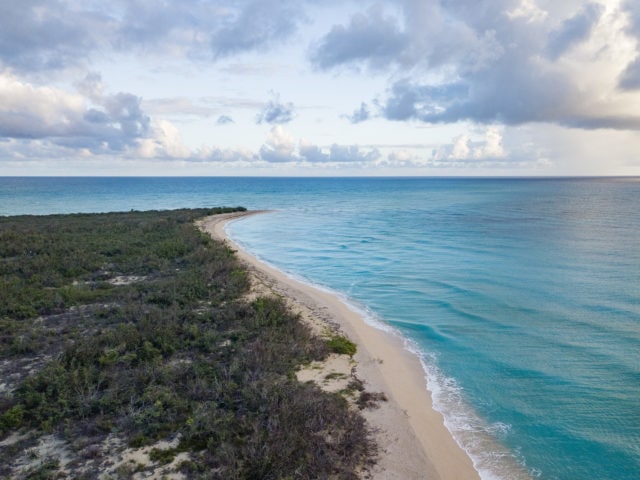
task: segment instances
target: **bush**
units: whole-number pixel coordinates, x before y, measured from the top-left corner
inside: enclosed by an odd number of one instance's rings
[[[331,352],[339,354],[344,354],[352,356],[356,353],[357,349],[356,344],[352,342],[347,338],[343,336],[339,335],[335,335],[327,340],[327,344]]]
[[[0,416],[0,432],[3,433],[10,430],[17,429],[21,427],[24,414],[24,407],[21,405],[15,405],[9,409]]]

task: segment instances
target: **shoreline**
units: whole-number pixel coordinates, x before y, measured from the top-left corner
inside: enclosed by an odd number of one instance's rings
[[[289,277],[282,272],[262,262],[248,253],[227,236],[224,227],[229,222],[245,216],[264,213],[264,210],[217,215],[203,219],[199,224],[203,231],[226,243],[235,250],[237,256],[259,280],[261,287],[285,298],[290,305],[308,321],[335,326],[357,345],[357,352],[354,356],[356,374],[368,391],[384,393],[388,401],[380,402],[378,408],[363,410],[363,414],[373,431],[380,450],[377,463],[371,471],[372,478],[379,479],[481,480],[466,452],[459,446],[445,425],[442,415],[433,408],[431,395],[426,386],[425,374],[419,357],[406,349],[402,338],[369,325],[362,316],[350,308],[336,295]]]

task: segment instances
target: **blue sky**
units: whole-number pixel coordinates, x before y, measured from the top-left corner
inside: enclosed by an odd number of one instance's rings
[[[20,2],[0,0],[0,175],[640,175],[640,2],[633,0],[438,0],[337,1],[331,0],[192,0],[170,1],[132,0],[24,0]]]

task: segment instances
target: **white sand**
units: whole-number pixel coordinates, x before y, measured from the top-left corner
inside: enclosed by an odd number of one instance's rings
[[[388,400],[380,403],[380,408],[363,410],[363,414],[376,433],[381,455],[372,473],[374,479],[402,479],[479,480],[479,476],[467,454],[459,447],[445,426],[442,415],[433,409],[431,396],[426,387],[425,374],[418,358],[404,348],[402,339],[368,325],[361,316],[349,308],[337,296],[292,279],[281,272],[261,262],[241,249],[226,236],[223,225],[232,219],[258,212],[246,212],[212,216],[200,222],[200,226],[214,237],[224,241],[237,252],[238,257],[248,266],[262,289],[267,289],[288,299],[291,306],[313,325],[327,324],[336,326],[357,344],[358,349],[354,358],[357,377],[364,382],[366,389],[371,392],[384,392]]]

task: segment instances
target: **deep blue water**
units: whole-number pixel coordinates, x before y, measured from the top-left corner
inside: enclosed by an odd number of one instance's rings
[[[250,251],[287,272],[345,295],[350,302],[366,311],[371,321],[383,322],[403,334],[422,355],[436,405],[445,415],[448,427],[471,456],[484,478],[524,478],[521,469],[540,479],[640,479],[640,179],[399,179],[169,178],[0,178],[0,215],[242,205],[252,209],[271,209],[276,211],[229,224],[229,233]]]

